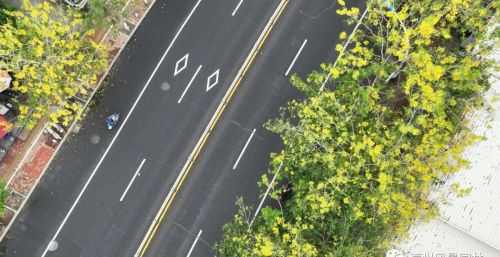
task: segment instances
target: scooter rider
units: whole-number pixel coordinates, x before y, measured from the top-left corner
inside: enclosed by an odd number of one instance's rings
[[[119,118],[119,114],[117,113],[113,113],[115,114],[112,114],[106,118],[106,123],[108,127],[108,129],[112,130],[111,129],[117,124]]]

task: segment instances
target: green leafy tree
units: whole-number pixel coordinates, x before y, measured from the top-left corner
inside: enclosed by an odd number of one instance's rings
[[[465,113],[482,104],[481,93],[489,87],[486,70],[492,63],[481,57],[489,48],[481,43],[486,37],[487,24],[494,11],[479,0],[433,1],[406,1],[394,2],[395,12],[383,1],[373,1],[368,4],[368,12],[364,20],[360,21],[360,11],[355,7],[346,7],[344,1],[339,0],[340,8],[337,13],[348,17],[349,22],[361,22],[361,27],[352,37],[350,46],[344,53],[342,43],[334,48],[341,53],[336,66],[329,64],[322,65],[324,72],[314,72],[304,80],[293,76],[292,84],[306,93],[308,98],[302,101],[292,101],[281,117],[268,123],[266,128],[280,135],[284,143],[284,149],[273,158],[274,173],[281,164],[280,178],[289,181],[293,186],[293,196],[282,209],[265,208],[251,226],[244,215],[249,209],[239,202],[240,209],[233,221],[224,227],[225,235],[216,247],[220,256],[384,256],[394,237],[407,235],[408,229],[417,220],[428,220],[440,214],[430,195],[433,187],[444,175],[455,172],[468,164],[461,156],[463,149],[480,138],[470,133],[466,126]],[[328,75],[333,78],[324,92],[319,91]],[[472,44],[465,44],[473,31],[475,40]],[[344,31],[339,37],[345,41],[347,35]]]
[[[24,0],[20,10],[5,12],[12,19],[0,26],[0,69],[8,71],[15,79],[12,85],[13,89],[24,94],[26,99],[20,106],[19,123],[26,123],[30,128],[41,118],[48,114],[53,122],[67,125],[81,109],[82,104],[73,97],[77,96],[84,97],[90,93],[93,87],[97,82],[97,75],[105,66],[105,57],[104,46],[85,39],[86,35],[92,32],[81,32],[82,18],[80,14],[71,9],[63,9],[46,1],[34,7],[29,1]]]
[[[88,1],[83,11],[84,20],[84,24],[86,28],[91,29],[100,29],[107,28],[111,25],[115,25],[122,17],[121,11],[125,5],[125,0],[112,0],[108,1],[102,0],[88,0]]]
[[[0,25],[6,23],[9,17],[4,11],[4,10],[8,11],[10,10],[14,10],[15,8],[15,6],[14,6],[8,2],[1,0],[0,1]]]
[[[7,195],[6,185],[5,181],[0,181],[0,215],[3,215],[5,210],[5,202]]]

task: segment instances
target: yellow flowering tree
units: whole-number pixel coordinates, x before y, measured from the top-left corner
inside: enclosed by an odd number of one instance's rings
[[[70,9],[60,7],[52,1],[46,1],[34,7],[28,0],[24,0],[20,11],[7,11],[6,13],[10,18],[6,24],[0,25],[0,69],[8,71],[14,78],[13,90],[20,92],[24,96],[19,108],[20,112],[18,122],[32,126],[45,115],[49,115],[52,122],[67,125],[79,111],[82,105],[75,97],[85,98],[96,84],[98,74],[105,66],[105,54],[103,46],[86,39],[87,32],[81,30],[82,20],[80,14]]]
[[[336,65],[322,64],[323,72],[314,72],[304,80],[297,77],[292,77],[292,84],[306,93],[309,97],[302,101],[292,101],[280,118],[270,122],[266,127],[283,138],[284,149],[273,157],[273,174],[282,165],[278,176],[292,184],[293,195],[283,209],[264,208],[251,227],[249,220],[250,207],[241,204],[234,220],[224,227],[225,235],[216,247],[220,256],[357,256],[384,256],[393,238],[407,234],[409,227],[417,220],[427,220],[440,214],[429,195],[434,185],[441,182],[442,176],[457,171],[468,163],[460,157],[464,148],[479,139],[466,128],[465,112],[483,103],[481,93],[489,87],[486,69],[492,64],[477,54],[487,50],[481,42],[486,38],[489,18],[495,14],[496,9],[479,0],[392,1],[374,0],[368,3],[368,12],[362,21],[360,11],[355,7],[347,7],[344,1],[339,0],[340,8],[337,13],[346,16],[353,23],[361,22],[360,28],[352,37],[348,48],[344,51],[343,43],[334,48],[342,53]],[[321,92],[322,84],[328,76],[332,79]],[[347,40],[347,33],[340,33],[340,40]],[[261,184],[268,184],[266,176]],[[454,185],[456,191],[465,192]]]

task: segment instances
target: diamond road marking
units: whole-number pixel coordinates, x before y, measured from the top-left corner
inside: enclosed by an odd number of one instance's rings
[[[187,66],[189,54],[188,52],[187,54],[176,62],[175,70],[174,72],[174,76],[175,76],[184,70]]]
[[[213,74],[208,77],[207,82],[207,86],[206,90],[207,92],[212,88],[218,83],[219,72],[219,68],[218,70],[213,73]],[[216,79],[213,79],[214,78]]]

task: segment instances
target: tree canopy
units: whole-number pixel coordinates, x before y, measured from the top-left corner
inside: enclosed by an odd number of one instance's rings
[[[124,0],[113,0],[109,1],[101,0],[88,0],[83,12],[84,20],[84,24],[86,28],[93,29],[103,29],[107,28],[112,25],[116,25],[117,22],[121,20],[122,16],[121,10],[126,4]]]
[[[10,3],[3,0],[0,0],[0,25],[6,23],[9,17],[7,16],[3,10],[12,10],[16,8],[11,4]]]
[[[231,222],[224,226],[225,236],[215,247],[220,256],[384,256],[394,238],[406,235],[410,226],[417,220],[427,220],[440,214],[436,204],[430,196],[433,186],[441,182],[443,175],[455,172],[468,164],[461,156],[463,148],[481,138],[472,134],[466,127],[465,113],[482,104],[482,92],[489,87],[486,70],[492,63],[482,57],[490,47],[484,43],[489,20],[497,8],[478,0],[397,1],[391,6],[384,1],[372,1],[367,4],[368,11],[362,22],[359,8],[347,7],[343,0],[339,0],[341,8],[336,13],[346,16],[350,23],[360,22],[360,29],[355,32],[347,49],[342,53],[343,42],[334,48],[341,53],[336,66],[329,64],[322,65],[323,72],[314,72],[305,79],[293,77],[292,84],[306,93],[308,98],[302,101],[292,101],[279,118],[269,122],[267,128],[280,135],[284,143],[284,149],[273,157],[271,176],[281,166],[279,178],[293,184],[293,195],[283,209],[266,207],[250,227],[251,208],[238,201],[239,211]],[[329,73],[332,79],[326,86],[325,92],[320,89]],[[343,32],[338,36],[345,42],[348,33]],[[269,184],[266,175],[262,182]]]
[[[75,96],[83,97],[89,94],[92,88],[97,82],[97,75],[105,66],[106,57],[103,46],[86,39],[87,34],[93,31],[82,31],[82,19],[81,14],[69,8],[62,8],[50,0],[34,6],[27,0],[24,0],[20,10],[4,11],[10,18],[6,23],[0,26],[0,68],[10,73],[14,79],[12,89],[21,93],[27,98],[20,103],[20,114],[18,122],[32,126],[43,116],[49,114],[52,121],[56,123],[68,124],[81,107],[81,103],[75,100]]]

